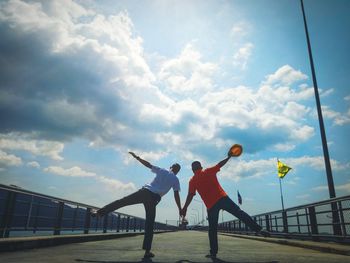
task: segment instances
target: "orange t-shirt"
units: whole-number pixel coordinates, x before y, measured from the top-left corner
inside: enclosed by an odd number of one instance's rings
[[[197,170],[194,175],[189,182],[189,193],[195,195],[197,190],[206,206],[209,210],[220,198],[227,196],[225,192],[218,182],[216,174],[221,170],[218,164],[216,166],[202,170]]]

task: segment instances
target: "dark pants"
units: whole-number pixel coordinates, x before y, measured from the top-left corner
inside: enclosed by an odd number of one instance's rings
[[[218,200],[214,206],[208,210],[209,232],[208,231],[210,246],[210,254],[217,254],[218,250],[217,232],[218,222],[219,211],[222,209],[230,213],[242,221],[250,228],[254,231],[260,231],[261,227],[245,212],[238,207],[234,202],[227,196]]]
[[[99,215],[104,215],[120,208],[126,206],[143,203],[145,210],[146,214],[145,231],[143,245],[143,250],[150,250],[152,245],[153,235],[153,231],[156,213],[156,207],[159,202],[161,198],[159,195],[154,193],[147,189],[143,188],[138,191],[123,198],[115,201],[105,206],[98,211]]]

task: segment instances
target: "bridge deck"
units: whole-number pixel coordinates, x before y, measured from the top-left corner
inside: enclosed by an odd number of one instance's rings
[[[143,236],[126,237],[118,239],[71,244],[52,247],[11,252],[0,253],[0,262],[47,262],[51,263],[60,262],[88,262],[103,263],[126,262],[169,262],[184,263],[207,262],[214,262],[204,257],[208,252],[208,238],[206,232],[186,231],[175,232],[158,234],[154,236],[153,251],[156,255],[152,260],[141,260],[144,252],[141,248]],[[227,236],[219,235],[219,253],[217,262],[238,263],[240,262],[249,263],[305,262],[330,263],[350,262],[350,256],[326,253],[313,250],[289,246]]]

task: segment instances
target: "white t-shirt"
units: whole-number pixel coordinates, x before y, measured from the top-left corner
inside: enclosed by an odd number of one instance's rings
[[[162,168],[160,168],[156,166],[152,166],[152,167],[151,171],[156,174],[156,175],[152,182],[148,184],[147,184],[143,187],[147,189],[154,193],[159,194],[161,197],[165,195],[172,187],[174,191],[180,191],[180,186],[179,181],[175,174],[171,171],[166,170]]]

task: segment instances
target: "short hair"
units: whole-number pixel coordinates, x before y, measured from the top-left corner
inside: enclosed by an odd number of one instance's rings
[[[199,161],[196,161],[192,162],[192,170],[194,171],[198,170],[202,168],[201,163]]]
[[[176,163],[172,165],[173,171],[176,172],[180,171],[181,167],[178,163]]]

